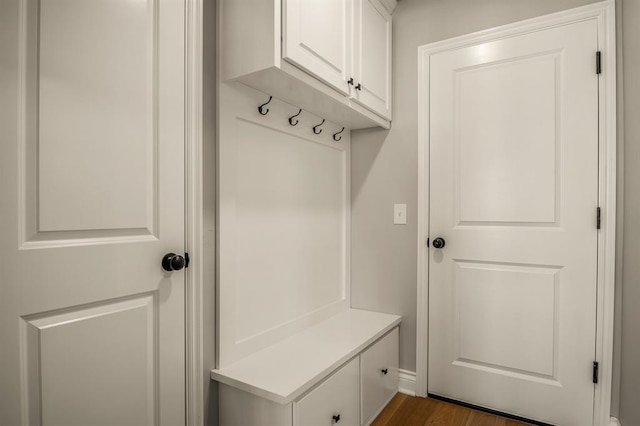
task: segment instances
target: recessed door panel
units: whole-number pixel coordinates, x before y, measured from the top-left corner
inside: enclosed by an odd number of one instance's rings
[[[29,0],[24,7],[22,81],[20,95],[22,127],[21,148],[22,236],[25,242],[132,236],[147,238],[157,232],[158,208],[158,113],[157,109],[158,83],[158,2],[152,0],[139,3],[98,1],[89,3],[75,0],[65,0],[58,2]]]
[[[456,361],[487,366],[506,372],[514,372],[541,377],[554,377],[555,338],[557,311],[556,289],[559,269],[529,265],[511,265],[455,261],[453,289],[455,294],[454,311],[457,352]]]
[[[551,53],[457,71],[455,79],[455,109],[457,116],[454,120],[455,147],[458,151],[457,182],[459,223],[537,223],[554,224],[556,219],[556,204],[559,188],[556,177],[562,174],[556,168],[560,162],[559,113],[560,88],[558,53]]]
[[[109,424],[155,424],[158,415],[157,388],[157,299],[152,295],[144,295],[133,299],[39,316],[24,318],[23,361],[27,368],[27,376],[33,386],[24,385],[28,389],[29,403],[36,409],[40,407],[43,424],[82,424],[89,419],[102,419]],[[104,404],[96,404],[96,401],[109,401]],[[37,359],[37,364],[28,362]]]
[[[36,144],[38,181],[38,214],[40,231],[152,228],[155,207],[156,131],[156,116],[154,112],[155,82],[157,59],[154,45],[157,41],[155,19],[157,3],[153,1],[134,3],[122,0],[89,2],[74,0],[40,2],[39,27],[30,30],[39,34],[37,58],[37,76],[38,98],[33,110],[37,112]]]

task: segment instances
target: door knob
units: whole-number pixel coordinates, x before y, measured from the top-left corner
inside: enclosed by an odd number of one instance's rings
[[[446,243],[444,239],[440,237],[438,237],[434,239],[432,243],[433,247],[437,249],[440,249],[444,247]]]
[[[180,255],[173,253],[167,253],[162,260],[162,268],[166,271],[176,271],[180,270],[184,268],[186,263],[184,257]]]

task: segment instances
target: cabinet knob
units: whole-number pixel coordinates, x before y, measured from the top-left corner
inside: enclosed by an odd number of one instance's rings
[[[387,375],[388,373],[388,369],[386,368],[384,369],[381,370],[381,371],[383,375]]]
[[[347,80],[348,85],[352,85],[354,84],[354,80],[352,76],[351,78],[349,78],[348,82]]]
[[[339,422],[341,418],[340,414],[336,414],[338,415],[333,415],[332,417],[333,423],[337,423]]]
[[[362,89],[361,85],[359,82],[355,87],[355,89],[361,91]]]

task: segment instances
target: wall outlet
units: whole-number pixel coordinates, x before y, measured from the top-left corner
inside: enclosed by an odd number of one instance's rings
[[[394,204],[394,224],[401,225],[406,225],[407,221],[407,205],[405,204]]]

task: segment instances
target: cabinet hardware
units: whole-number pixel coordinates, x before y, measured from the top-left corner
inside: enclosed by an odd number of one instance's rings
[[[355,89],[361,91],[362,89],[362,87],[360,83],[358,83],[355,87]]]
[[[354,80],[352,76],[347,82],[348,85],[352,85],[354,84]]]
[[[315,126],[313,126],[313,133],[317,135],[318,134],[322,133],[322,129],[319,129],[317,128],[324,124],[325,120],[324,118],[321,123],[320,123]]]
[[[258,110],[261,115],[267,115],[269,111],[269,109],[264,107],[271,102],[272,98],[272,96],[270,96],[267,102],[266,102],[258,107]]]
[[[337,142],[341,140],[341,136],[338,136],[344,131],[345,127],[343,127],[341,128],[343,129],[338,132],[333,134],[333,140]]]
[[[381,370],[381,371],[383,375],[387,375],[388,373],[388,369],[386,368],[384,369]]]
[[[291,126],[295,126],[298,124],[299,120],[296,119],[294,122],[294,118],[300,115],[302,111],[302,109],[299,109],[299,112],[296,114],[290,117],[289,117],[288,121]]]
[[[341,417],[340,414],[336,414],[338,415],[334,415],[333,414],[332,419],[334,423],[338,423],[339,422]]]

